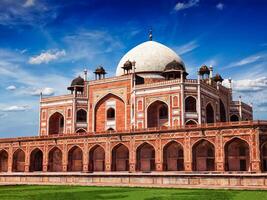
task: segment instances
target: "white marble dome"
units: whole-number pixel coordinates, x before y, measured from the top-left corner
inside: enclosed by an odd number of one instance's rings
[[[125,54],[120,61],[117,67],[116,74],[118,76],[123,75],[123,69],[121,68],[124,64],[128,60],[136,62],[135,67],[135,72],[159,73],[160,72],[164,71],[165,66],[169,63],[175,60],[180,63],[184,66],[184,64],[182,60],[173,50],[162,44],[154,41],[148,41],[143,43],[142,43],[132,49]]]

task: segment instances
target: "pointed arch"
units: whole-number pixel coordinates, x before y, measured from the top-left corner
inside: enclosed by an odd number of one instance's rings
[[[267,140],[266,143],[265,141],[261,147],[261,159],[262,167],[262,171],[266,172],[267,170]]]
[[[24,172],[25,170],[25,153],[22,149],[18,149],[14,152],[13,156],[12,171],[15,172]]]
[[[220,98],[220,121],[222,122],[226,122],[227,121],[226,114],[225,106],[222,100]]]
[[[2,149],[0,152],[0,172],[7,172],[8,170],[8,152],[6,150]]]
[[[92,171],[105,171],[105,151],[103,147],[99,145],[96,145],[90,149],[89,154],[89,170]]]
[[[53,172],[59,172],[63,170],[62,163],[62,152],[58,147],[54,147],[49,151],[48,158],[48,171]]]
[[[206,123],[214,123],[215,121],[215,116],[213,106],[212,107],[211,103],[208,103],[206,107]]]
[[[50,116],[49,119],[49,135],[60,134],[62,134],[64,130],[64,117],[61,113],[57,112],[56,112]]]
[[[81,148],[77,146],[73,146],[68,152],[68,171],[82,171],[83,169],[83,152]]]
[[[76,118],[76,122],[85,122],[86,124],[87,120],[87,111],[84,109],[79,109],[78,111],[77,109]]]
[[[197,101],[195,97],[191,96],[187,96],[185,99],[185,112],[197,112]]]
[[[249,144],[244,140],[236,137],[234,138],[233,138],[226,143],[225,144],[224,148],[225,156],[225,171],[247,171],[249,170],[250,160],[250,155],[249,150],[250,152]]]
[[[43,169],[43,153],[39,148],[35,148],[34,151],[33,149],[30,155],[30,170],[31,172],[38,171],[42,171]]]
[[[76,130],[76,133],[86,133],[87,132],[84,128],[80,128]]]
[[[185,125],[191,125],[189,126],[197,125],[198,124],[196,120],[192,119],[190,119],[186,121]]]
[[[180,171],[184,170],[184,157],[183,146],[179,143],[175,141],[171,141],[165,145],[163,149],[163,169],[166,171]]]
[[[210,141],[203,139],[201,139],[194,144],[192,148],[193,158],[193,165],[192,167],[194,171],[214,171],[215,169],[215,150],[214,143],[213,145]]]
[[[239,116],[235,114],[232,114],[230,118],[231,123],[232,122],[239,121]]]
[[[148,128],[153,127],[159,127],[168,126],[169,118],[169,113],[168,104],[165,103],[165,102],[158,100],[150,104],[147,108],[147,126]]]
[[[150,144],[146,142],[140,145],[139,145],[136,151],[136,170],[139,171],[154,171],[155,169],[155,151],[154,147]]]
[[[128,171],[129,169],[129,151],[127,147],[124,144],[120,143],[113,147],[112,152],[112,171]]]

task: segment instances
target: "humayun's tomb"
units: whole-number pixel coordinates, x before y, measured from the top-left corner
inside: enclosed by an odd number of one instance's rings
[[[69,94],[58,96],[40,98],[39,136],[0,139],[0,184],[9,183],[80,184],[162,185],[171,186],[195,186],[199,185],[231,187],[256,187],[267,188],[267,151],[267,121],[253,121],[253,108],[239,99],[235,101],[232,97],[232,84],[230,79],[228,88],[222,84],[223,79],[220,75],[213,72],[213,68],[205,65],[201,66],[197,73],[197,79],[189,79],[185,64],[174,51],[160,43],[153,41],[150,34],[150,40],[140,44],[132,49],[122,57],[117,66],[116,77],[105,78],[106,71],[101,65],[95,69],[95,80],[87,80],[87,70],[84,71],[84,76],[75,78],[68,88]]]

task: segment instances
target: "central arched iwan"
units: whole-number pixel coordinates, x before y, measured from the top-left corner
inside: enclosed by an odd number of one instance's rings
[[[115,95],[111,94],[108,94],[99,101],[98,102],[95,107],[95,131],[98,132],[105,131],[109,128],[108,125],[108,120],[110,120],[107,112],[110,107],[109,107],[112,103],[112,106],[111,107],[115,109],[114,118],[111,120],[115,120],[115,124],[116,130],[125,130],[125,104],[123,100],[119,97]]]

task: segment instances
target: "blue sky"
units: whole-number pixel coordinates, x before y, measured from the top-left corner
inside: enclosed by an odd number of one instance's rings
[[[234,97],[241,95],[243,100],[248,103],[253,102],[255,119],[267,119],[267,1],[261,0],[233,0],[229,1],[217,0],[164,0],[160,1],[118,0],[90,0],[86,1],[78,0],[59,0],[55,1],[41,0],[0,0],[0,98],[0,137],[38,135],[38,108],[40,91],[49,96],[67,93],[66,88],[74,77],[81,73],[85,67],[89,70],[89,77],[92,77],[92,71],[99,65],[103,65],[107,70],[109,76],[113,76],[120,58],[133,47],[147,40],[149,29],[153,28],[153,39],[168,46],[177,52],[184,61],[191,78],[196,78],[196,71],[202,64],[213,65],[215,72],[219,72],[225,79],[232,77],[234,84]]]

